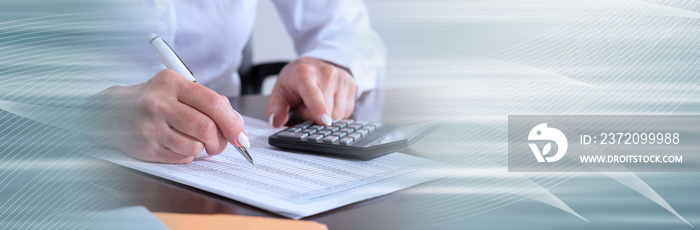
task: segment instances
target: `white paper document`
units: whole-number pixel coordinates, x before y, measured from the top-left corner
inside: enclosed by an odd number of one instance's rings
[[[272,129],[266,122],[244,116],[246,129],[252,146],[248,149],[256,165],[252,165],[230,145],[222,154],[210,157],[204,151],[193,162],[186,164],[161,164],[138,161],[121,154],[115,154],[100,157],[118,164],[207,191],[292,218],[297,219],[316,214],[352,203],[386,194],[433,179],[422,174],[428,169],[437,166],[436,162],[400,153],[394,153],[368,161],[353,160],[284,151],[270,146],[267,142],[267,137],[281,129]]]

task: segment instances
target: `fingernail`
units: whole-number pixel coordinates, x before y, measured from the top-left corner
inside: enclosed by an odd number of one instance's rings
[[[234,110],[234,111],[239,117],[242,122],[243,125],[245,122],[242,116],[241,115],[241,114]]]
[[[275,113],[272,113],[269,117],[268,121],[269,121],[270,126],[274,127],[274,117]]]
[[[321,116],[321,121],[324,125],[329,126],[332,124],[332,120],[330,116],[328,114],[324,114],[322,115]]]
[[[242,132],[238,135],[237,141],[238,139],[239,144],[244,147],[248,148],[250,147],[250,143],[248,138],[246,134]]]

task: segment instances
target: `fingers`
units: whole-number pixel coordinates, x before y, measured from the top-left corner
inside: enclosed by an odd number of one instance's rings
[[[183,84],[181,90],[178,91],[178,100],[183,103],[195,109],[211,118],[214,122],[225,138],[235,146],[249,147],[249,142],[243,126],[243,121],[239,115],[233,110],[228,100],[211,90],[201,85],[192,83],[194,84]]]
[[[241,146],[248,148],[250,147],[250,142],[248,138],[247,134],[243,126],[244,125],[244,121],[242,115],[233,109],[232,105],[227,97],[220,95],[221,98],[225,101],[225,105],[229,110],[234,112],[238,118],[239,119],[242,130],[238,135],[236,139],[240,145]]]
[[[141,160],[149,162],[162,163],[176,163],[181,164],[188,163],[194,160],[196,156],[189,156],[183,155],[173,151],[164,145],[156,143],[151,149],[147,151],[143,151],[138,154],[132,154],[133,157]]]
[[[348,94],[344,96],[339,96],[343,94],[337,94],[335,98],[335,102],[336,104],[334,109],[332,113],[334,119],[342,119],[347,118],[351,116],[354,110],[355,100],[354,95]],[[298,106],[296,110],[298,114],[301,119],[306,120],[312,119],[311,114],[307,108],[303,105]]]
[[[244,124],[245,122],[241,114],[239,113],[234,109],[233,109],[232,105],[229,100],[226,96],[221,95],[219,96],[223,98],[222,99],[226,101],[226,103],[231,110],[233,110],[233,111],[239,118],[241,122],[242,123]]]
[[[184,156],[190,156],[194,157],[201,153],[204,148],[204,144],[201,142],[178,131],[173,129],[167,130],[162,130],[159,135],[158,142],[165,147],[171,151],[177,154]]]
[[[340,119],[345,118],[348,116],[346,113],[347,104],[352,102],[354,105],[354,101],[348,101],[348,91],[347,87],[339,87],[335,93],[334,96],[334,109],[332,110],[332,114],[333,118]]]
[[[162,163],[183,164],[191,162],[195,159],[195,156],[187,156],[179,154],[171,150],[165,146],[161,145],[161,148],[156,152],[153,160],[146,160],[148,161]]]
[[[299,84],[297,89],[305,106],[308,108],[313,120],[317,123],[323,125],[332,125],[332,119],[329,114],[328,110],[326,106],[324,96],[322,91],[319,87],[316,80],[316,76],[309,76],[307,77],[302,77],[301,85]]]
[[[270,95],[267,107],[266,112],[270,125],[274,127],[280,127],[288,121],[289,117],[288,113],[292,104],[288,101],[293,98],[288,97],[282,88],[276,85]]]
[[[287,65],[280,74],[277,82],[270,96],[266,113],[270,124],[275,127],[280,127],[288,121],[288,113],[290,109],[296,109],[302,119],[312,120],[321,125],[330,125],[333,119],[345,118],[351,115],[354,108],[354,95],[356,88],[354,80],[347,71],[330,63],[316,59],[305,57],[296,60]]]
[[[311,120],[312,118],[312,116],[307,107],[302,104],[302,105],[298,106],[296,111],[297,111],[298,116],[303,120]]]
[[[138,96],[131,98],[118,97],[118,99],[137,106],[128,106],[119,113],[125,115],[120,118],[125,120],[126,129],[133,130],[129,140],[125,141],[119,148],[138,159],[154,162],[169,163],[186,163],[190,162],[205,149],[209,155],[221,154],[230,141],[234,146],[242,146],[249,147],[250,143],[244,130],[242,117],[234,111],[228,99],[201,85],[189,81],[172,70],[162,70],[146,83],[122,89],[125,94]]]
[[[338,92],[339,79],[338,72],[336,68],[329,65],[326,65],[317,72],[321,75],[317,77],[319,89],[322,91],[325,106],[332,118],[340,118],[333,115],[335,112],[334,108],[336,100],[335,101],[335,96]]]
[[[356,94],[357,88],[354,80],[349,83],[349,87],[343,87],[346,91],[344,99],[338,99],[340,100],[344,100],[345,104],[344,107],[344,117],[346,118],[351,116],[354,111]]]
[[[350,117],[354,111],[355,103],[355,94],[353,93],[347,95],[345,107],[345,113],[344,118]],[[354,89],[350,89],[354,92],[356,90]]]
[[[218,155],[224,150],[228,142],[219,129],[214,121],[206,115],[187,105],[178,102],[171,106],[171,109],[163,116],[167,124],[175,131],[192,138],[202,143],[209,155]],[[181,152],[175,146],[165,145],[176,152]]]

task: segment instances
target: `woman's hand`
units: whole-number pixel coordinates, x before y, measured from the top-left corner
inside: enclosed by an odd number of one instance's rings
[[[208,155],[219,155],[226,147],[229,142],[236,146],[250,147],[249,141],[243,126],[243,119],[232,107],[227,98],[201,85],[188,80],[176,72],[169,70],[163,70],[145,83],[131,86],[118,86],[107,89],[93,98],[93,103],[101,103],[104,109],[104,120],[112,124],[103,134],[110,139],[108,145],[118,149],[140,160],[164,163],[188,163],[205,148]]]
[[[333,119],[341,119],[349,117],[353,112],[355,104],[355,97],[357,86],[353,77],[347,69],[318,59],[307,57],[302,57],[286,65],[282,70],[272,91],[267,108],[267,115],[272,126],[279,127],[285,124],[289,120],[288,112],[295,108],[303,120],[312,120],[321,125],[331,125]]]

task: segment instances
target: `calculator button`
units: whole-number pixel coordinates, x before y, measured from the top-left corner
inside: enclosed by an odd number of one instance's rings
[[[317,132],[315,129],[307,129],[300,131],[303,133],[308,133],[309,135],[313,134]]]
[[[288,128],[284,131],[294,132],[298,132],[302,130],[302,128],[292,127],[290,128]]]
[[[356,130],[362,128],[362,125],[356,124],[351,124],[353,125],[348,125],[347,129],[348,128],[352,128]]]
[[[307,121],[300,124],[295,125],[297,126],[293,126],[296,128],[302,128],[302,129],[310,127],[312,124],[313,126],[313,122],[311,121]]]
[[[365,125],[369,124],[369,122],[363,121],[355,121],[354,124],[359,124],[357,125],[365,126]]]
[[[357,141],[358,140],[362,137],[362,135],[358,133],[352,133],[354,134],[350,134],[346,137],[348,138],[352,138]]]
[[[327,136],[331,134],[332,132],[328,130],[324,130],[326,129],[319,131],[315,134],[321,134],[319,135]]]
[[[349,125],[354,123],[354,120],[342,120],[339,122],[344,123]]]
[[[308,137],[308,135],[307,133],[299,132],[289,132],[285,131],[277,134],[278,137],[288,139],[303,140]]]
[[[364,137],[368,135],[369,134],[369,130],[365,129],[360,129],[355,132],[361,134],[362,137]]]
[[[345,132],[349,134],[349,133],[353,133],[355,130],[351,128],[344,128],[339,131],[340,132]]]
[[[331,127],[336,127],[340,129],[345,128],[348,124],[340,122],[336,124],[331,125],[333,126]]]
[[[352,138],[347,137],[342,139],[341,139],[339,143],[339,144],[347,146],[352,144],[353,142],[354,144],[354,139]]]
[[[383,125],[382,124],[381,122],[372,122],[367,125],[371,125],[375,127],[375,128],[379,128]]]
[[[370,133],[376,130],[376,127],[371,125],[368,125],[363,128],[367,130],[370,132]]]
[[[319,130],[323,129],[325,127],[323,126],[316,125],[312,126],[306,129],[313,129],[318,131]]]
[[[335,132],[341,129],[338,127],[333,126],[329,126],[324,129],[324,130],[332,132]]]
[[[348,135],[347,134],[346,132],[338,131],[339,132],[335,132],[330,135],[334,136],[338,136],[339,138],[343,138]]]
[[[339,137],[337,136],[328,136],[324,138],[323,137],[323,142],[326,143],[334,143],[338,141],[339,139]]]
[[[320,134],[315,134],[308,136],[307,141],[311,141],[318,142],[322,140],[324,136]]]

